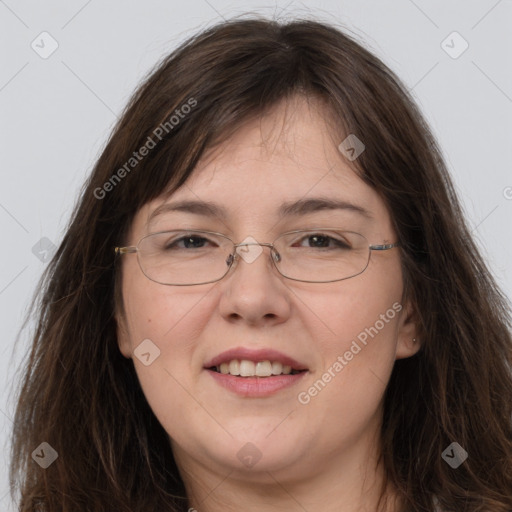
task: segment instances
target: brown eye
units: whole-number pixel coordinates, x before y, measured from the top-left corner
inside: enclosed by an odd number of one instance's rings
[[[293,244],[294,247],[298,246],[302,244],[302,242],[307,241],[308,245],[305,247],[318,248],[332,248],[351,249],[350,245],[343,240],[335,238],[331,236],[324,234],[319,233],[317,234],[312,234],[302,238],[299,242]]]

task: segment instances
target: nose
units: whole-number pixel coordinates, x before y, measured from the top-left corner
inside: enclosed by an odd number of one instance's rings
[[[233,267],[225,278],[220,283],[222,294],[219,305],[221,315],[229,321],[245,322],[251,325],[275,324],[285,321],[290,315],[290,300],[288,287],[283,283],[284,279],[279,273],[270,259],[278,260],[279,256],[272,251],[273,246],[269,243],[259,243],[254,240],[235,245],[235,252],[227,264],[233,263]]]
[[[244,242],[234,245],[234,253],[229,256],[226,262],[229,266],[233,263],[235,259],[239,259],[242,258],[245,262],[250,263],[260,256],[263,251],[263,247],[268,247],[270,250],[270,256],[273,261],[277,263],[282,259],[272,243],[262,243],[254,241]],[[254,240],[251,236],[247,238]]]

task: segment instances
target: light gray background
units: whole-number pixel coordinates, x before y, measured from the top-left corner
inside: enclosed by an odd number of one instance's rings
[[[140,80],[164,54],[201,28],[250,10],[273,17],[314,16],[328,22],[339,22],[351,29],[362,42],[388,64],[413,92],[440,143],[476,237],[493,273],[507,295],[512,298],[512,244],[510,224],[512,213],[511,135],[512,131],[512,78],[510,58],[512,51],[512,0],[433,1],[419,0],[341,0],[298,2],[293,1],[274,2],[211,0],[166,1],[76,0],[35,1],[0,0],[0,83],[1,153],[0,224],[1,230],[0,309],[2,330],[0,371],[4,382],[0,406],[0,436],[3,458],[0,468],[0,510],[14,510],[8,495],[7,466],[14,405],[11,392],[16,370],[29,345],[26,332],[14,353],[14,343],[30,298],[45,265],[31,250],[43,236],[58,245],[81,186],[105,142],[112,125]],[[469,43],[469,48],[456,59],[448,55],[440,44],[455,30]],[[31,48],[31,43],[42,45],[39,35],[46,30],[58,43],[58,49],[45,60]],[[460,40],[450,38],[446,42],[454,53],[462,48]]]

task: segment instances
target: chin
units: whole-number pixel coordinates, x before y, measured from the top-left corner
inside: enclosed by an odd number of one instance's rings
[[[279,471],[295,463],[303,465],[302,451],[298,449],[301,445],[299,439],[286,433],[275,431],[271,433],[273,427],[258,429],[250,428],[250,433],[245,434],[239,433],[235,434],[226,441],[215,444],[215,456],[221,464],[240,471],[254,473]]]

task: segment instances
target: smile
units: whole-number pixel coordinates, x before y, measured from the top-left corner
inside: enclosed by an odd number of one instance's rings
[[[267,360],[255,362],[248,360],[240,360],[234,359],[228,362],[224,362],[210,369],[222,374],[243,377],[267,377],[283,375],[293,375],[305,370],[300,370],[292,369],[291,365],[284,365],[278,361],[271,361]]]

